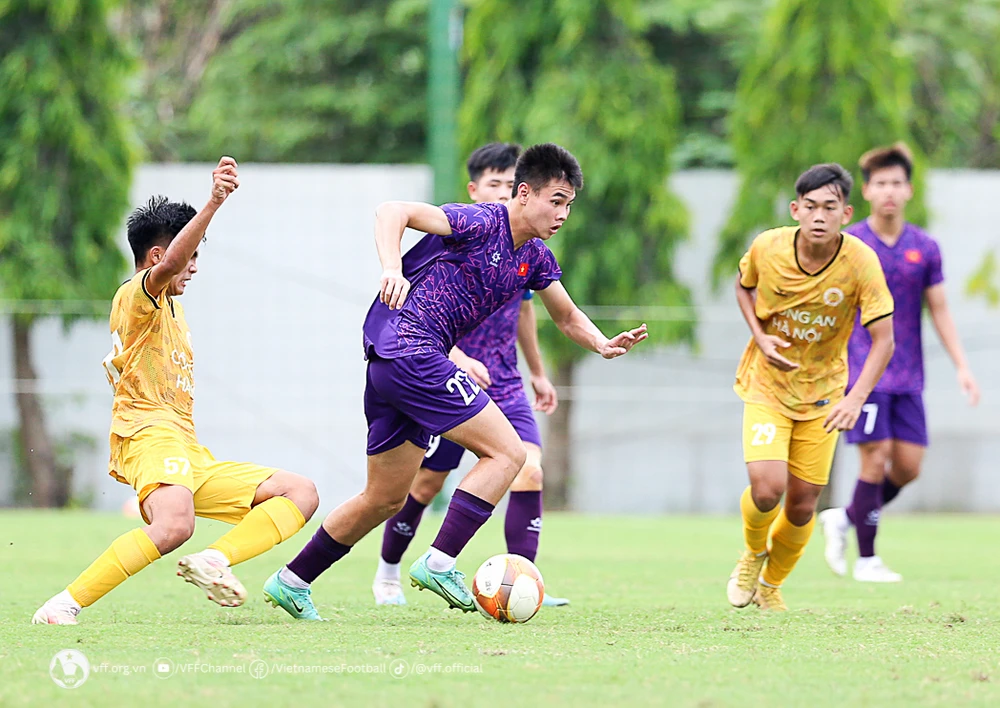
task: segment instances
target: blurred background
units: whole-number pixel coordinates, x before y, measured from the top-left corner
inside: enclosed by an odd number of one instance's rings
[[[997,271],[1000,146],[1000,0],[521,0],[515,3],[492,0],[10,0],[0,4],[0,506],[121,508],[135,493],[106,476],[111,395],[100,363],[110,349],[107,316],[114,291],[132,270],[123,225],[128,210],[156,193],[202,206],[218,156],[233,155],[241,164],[242,188],[213,221],[195,279],[184,298],[197,356],[195,417],[200,439],[220,458],[245,459],[298,471],[316,480],[325,510],[361,489],[365,474],[361,325],[381,273],[372,240],[374,207],[385,199],[465,201],[464,156],[485,141],[559,142],[579,157],[587,180],[571,219],[553,242],[571,295],[607,332],[647,321],[652,340],[626,358],[606,363],[563,340],[538,307],[546,365],[562,404],[544,424],[547,507],[606,513],[734,513],[745,482],[740,441],[741,404],[730,387],[748,333],[730,292],[738,258],[755,232],[787,222],[795,177],[812,163],[838,161],[855,171],[859,155],[874,146],[905,139],[919,157],[909,218],[928,227],[943,249],[948,297],[984,397],[978,409],[968,409],[930,323],[925,337],[931,445],[922,477],[892,509],[1000,512],[996,462],[1000,457],[1000,280]],[[857,451],[842,444],[835,463],[831,500],[844,501],[857,474]],[[860,219],[868,214],[858,189],[853,199]]]

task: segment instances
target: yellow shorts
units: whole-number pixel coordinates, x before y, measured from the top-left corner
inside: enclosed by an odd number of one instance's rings
[[[148,427],[127,438],[111,434],[110,474],[120,482],[130,485],[136,490],[140,505],[151,492],[161,485],[180,485],[192,490],[196,515],[233,524],[238,523],[250,510],[258,486],[273,475],[276,469],[247,463],[216,460],[208,449],[194,442],[178,431],[165,427]],[[143,509],[143,518],[149,522]]]
[[[745,403],[743,421],[743,446],[745,463],[774,460],[786,462],[790,473],[802,480],[812,484],[824,486],[828,483],[830,472],[839,435],[837,431],[828,434],[823,427],[825,416],[811,420],[801,421],[792,420],[773,408],[761,404]]]

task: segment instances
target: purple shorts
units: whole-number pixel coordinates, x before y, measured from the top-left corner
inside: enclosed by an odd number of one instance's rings
[[[434,353],[408,356],[394,359],[384,359],[371,355],[368,362],[364,398],[364,407],[368,425],[367,454],[374,455],[395,448],[407,441],[423,448],[427,448],[430,437],[448,431],[473,417],[485,408],[490,399],[470,377],[442,354]]]
[[[534,444],[541,448],[541,438],[532,408],[522,387],[517,395],[505,399],[497,404],[500,409],[512,424],[520,439],[524,442]],[[431,439],[429,448],[422,466],[433,471],[448,473],[457,468],[466,450],[456,443],[438,436]]]
[[[863,406],[861,415],[854,428],[846,433],[847,442],[854,444],[859,444],[887,440],[898,440],[926,447],[928,440],[925,412],[921,394],[896,394],[873,392]]]

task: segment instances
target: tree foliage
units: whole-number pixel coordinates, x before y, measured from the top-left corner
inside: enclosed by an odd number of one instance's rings
[[[914,134],[936,167],[1000,168],[1000,51],[997,46],[1000,35],[1000,0],[969,0],[959,3],[941,2],[937,0],[904,0],[905,11],[902,16],[903,49],[915,62],[918,81],[914,94],[916,103]]]
[[[872,146],[910,139],[912,64],[901,51],[898,32],[899,0],[841,0],[836,9],[806,0],[778,0],[767,16],[755,50],[741,72],[731,121],[733,146],[741,184],[735,207],[721,235],[713,272],[715,284],[737,272],[735,267],[749,237],[760,230],[788,220],[785,201],[792,197],[795,178],[812,164],[837,161],[856,173],[858,157]],[[921,224],[925,216],[921,191],[923,162],[918,153],[915,196],[907,217]],[[867,205],[857,196],[852,197],[858,219],[867,215]],[[861,37],[878,37],[878,41],[858,42]]]
[[[565,286],[578,302],[591,305],[688,305],[689,291],[674,278],[673,259],[676,246],[687,235],[686,209],[666,186],[676,139],[679,110],[672,73],[655,61],[642,35],[645,28],[636,2],[552,2],[533,0],[512,13],[505,4],[484,2],[473,5],[467,17],[465,31],[466,83],[458,127],[465,153],[486,142],[505,139],[526,144],[551,141],[561,144],[578,156],[587,182],[573,207],[573,217],[550,243],[563,268]],[[571,362],[584,353],[551,328],[543,328],[547,354],[560,363]],[[650,335],[666,342],[692,336],[691,323],[656,323]]]
[[[188,144],[179,152],[183,159],[205,159],[226,151],[246,161],[381,163],[425,160],[426,22],[428,0],[248,0],[234,4],[224,23],[223,35],[235,35],[222,46],[207,67],[186,125]]]
[[[130,133],[121,109],[130,61],[108,24],[109,0],[22,0],[0,4],[0,296],[12,299],[110,299],[125,265],[115,238],[128,201],[133,151]]]
[[[128,204],[132,159],[130,136],[121,108],[130,63],[108,21],[111,0],[12,0],[0,4],[0,298],[19,300],[106,300],[112,296],[126,265],[116,241],[122,215]],[[30,475],[34,503],[39,506],[62,505],[68,502],[71,468],[61,463],[46,425],[45,411],[34,384],[36,377],[31,348],[32,314],[20,313],[13,318],[13,364],[22,456]]]

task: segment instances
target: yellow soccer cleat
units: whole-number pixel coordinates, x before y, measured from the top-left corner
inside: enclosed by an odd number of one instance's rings
[[[745,550],[736,565],[729,579],[727,586],[727,596],[731,605],[738,608],[746,607],[752,602],[757,589],[759,576],[767,557],[766,551],[758,555],[749,550]]]
[[[762,582],[758,584],[756,592],[753,597],[753,602],[762,609],[782,612],[789,610],[783,599],[779,588],[766,585]]]

